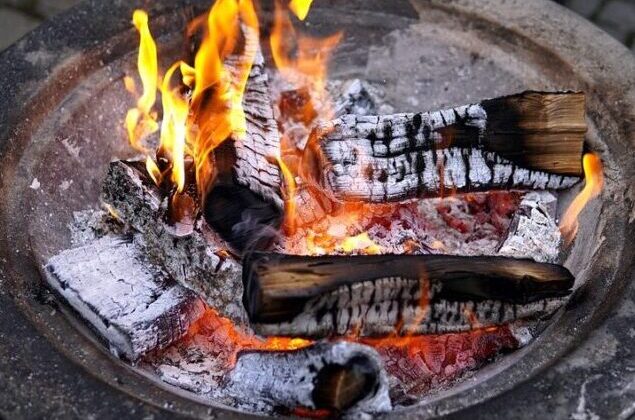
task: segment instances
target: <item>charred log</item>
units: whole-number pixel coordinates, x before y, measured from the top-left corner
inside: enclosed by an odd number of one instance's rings
[[[377,353],[369,347],[347,342],[320,343],[301,350],[278,352],[254,351],[246,351],[238,355],[237,364],[227,377],[226,392],[241,400],[265,401],[274,406],[285,407],[289,409],[300,408],[315,410],[327,410],[332,413],[347,411],[354,411],[376,413],[390,410],[391,404],[388,394],[388,382]]]
[[[163,267],[174,279],[204,296],[209,304],[218,309],[226,316],[239,323],[246,322],[245,311],[239,303],[242,294],[241,267],[227,252],[228,246],[200,217],[195,220],[191,232],[184,236],[178,233],[167,217],[169,200],[164,192],[155,185],[148,175],[142,162],[115,161],[111,164],[103,186],[102,200],[109,205],[119,218],[141,234],[146,254],[155,263]]]
[[[45,268],[47,281],[109,344],[112,352],[134,361],[151,351],[165,348],[186,334],[190,325],[205,313],[205,303],[194,292],[178,284],[159,267],[147,261],[141,248],[129,239],[112,236],[107,236],[88,245],[64,251],[50,259]]]
[[[356,331],[365,336],[390,334],[396,330],[397,334],[422,333],[437,333],[465,331],[478,327],[497,325],[519,319],[539,318],[550,315],[561,305],[573,286],[574,278],[566,268],[556,265],[502,257],[464,257],[440,255],[400,255],[340,257],[336,256],[317,257],[289,256],[274,254],[255,254],[245,264],[243,278],[245,286],[244,303],[254,330],[265,335],[285,335],[319,337]]]
[[[273,112],[268,83],[268,77],[264,69],[264,59],[258,51],[255,62],[251,70],[243,98],[243,106],[246,119],[246,134],[241,138],[234,135],[212,151],[210,158],[213,162],[215,174],[205,200],[205,218],[239,254],[250,248],[262,249],[266,247],[272,239],[270,232],[279,228],[283,217],[283,205],[280,170],[274,158],[280,154],[280,136]]]
[[[480,103],[429,113],[364,116],[346,115],[318,127],[313,132],[304,157],[307,176],[322,184],[336,199],[378,202],[406,200],[410,198],[442,195],[447,190],[463,192],[502,188],[535,189],[567,189],[577,182],[582,173],[581,162],[583,143],[586,128],[583,93],[552,93],[526,92],[522,94],[484,101]]]

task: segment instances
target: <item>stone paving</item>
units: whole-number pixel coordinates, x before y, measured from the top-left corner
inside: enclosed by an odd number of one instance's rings
[[[0,51],[4,49],[36,27],[44,20],[80,2],[80,0],[0,0]],[[555,0],[590,20],[630,48],[635,54],[635,0]]]

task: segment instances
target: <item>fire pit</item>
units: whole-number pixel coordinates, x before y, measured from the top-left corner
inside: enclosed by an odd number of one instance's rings
[[[155,169],[165,163],[114,161],[133,157],[121,119],[135,104],[129,77],[136,74],[137,37],[127,26],[134,7],[85,5],[53,24],[48,37],[43,29],[4,54],[3,160],[2,277],[6,324],[15,323],[24,343],[9,337],[0,348],[9,355],[28,345],[7,368],[10,394],[21,402],[36,398],[33,390],[19,387],[15,367],[47,397],[38,410],[65,408],[56,402],[58,392],[71,395],[68,404],[83,410],[107,410],[93,399],[150,412],[157,407],[196,415],[233,409],[262,414],[328,415],[343,412],[447,414],[510,392],[484,405],[483,412],[521,409],[532,400],[531,388],[561,382],[561,398],[576,398],[573,414],[587,415],[595,409],[589,395],[615,395],[601,413],[629,416],[632,368],[623,352],[634,335],[618,330],[633,317],[630,305],[633,252],[623,242],[633,234],[632,77],[635,64],[628,52],[550,3],[524,6],[483,2],[403,2],[330,5],[317,3],[304,30],[321,37],[346,27],[346,35],[332,57],[330,94],[336,97],[335,122],[317,126],[308,140],[301,167],[304,182],[291,189],[284,158],[236,140],[214,150],[220,176],[209,177],[196,166],[199,192],[206,220],[191,221],[187,206],[175,205]],[[183,29],[210,5],[186,1],[152,6],[150,22],[164,70],[183,54]],[[586,186],[593,185],[590,168],[604,164],[605,184],[601,199],[590,202],[580,215],[577,237],[559,258],[554,221],[581,188],[570,189],[581,177],[582,139],[586,123],[585,156]],[[511,120],[519,128],[524,117],[541,137],[568,134],[555,166],[531,135],[519,162],[516,151],[501,147]],[[426,172],[426,140],[434,136],[466,151],[484,129],[495,157],[447,152],[444,167]],[[245,99],[258,104],[259,114],[244,111],[267,137],[276,127],[261,110],[273,104],[248,89],[260,83],[266,68],[255,46]],[[307,118],[303,89],[278,89],[277,110],[295,120]],[[468,191],[513,188],[560,189],[557,209],[551,195],[504,192],[426,199],[463,184]],[[593,338],[568,355],[616,304],[622,308],[607,321],[609,347]],[[361,232],[337,231],[342,217],[371,213]],[[411,147],[419,151],[412,164],[391,175],[381,159],[406,159]],[[307,279],[308,274],[326,279],[330,287],[317,290],[308,280],[278,289],[281,279]],[[530,118],[535,108],[538,116],[557,108],[557,129]],[[587,389],[611,372],[620,391]],[[363,133],[373,152],[347,145],[349,132]],[[257,176],[244,171],[252,156],[264,159]],[[109,217],[84,211],[98,208],[100,196],[113,212]],[[486,182],[478,168],[479,159],[488,162],[493,174]],[[286,231],[286,242],[252,220]],[[423,208],[390,203],[424,197]],[[301,221],[318,216],[329,220],[318,229]],[[273,5],[266,3],[260,17],[265,22],[274,17]],[[350,253],[419,254],[388,256],[332,256]],[[553,37],[558,26],[569,28],[573,37]],[[464,182],[452,162],[465,159]],[[69,26],[86,35],[69,43]],[[516,320],[539,317],[546,322],[515,324]],[[496,117],[498,109],[518,109],[518,113]],[[583,379],[569,377],[582,362]],[[41,268],[55,294],[49,292],[37,269]],[[108,16],[102,24],[92,27],[93,16]],[[495,182],[509,168],[511,181]],[[560,309],[576,276],[574,293]],[[270,338],[262,339],[244,332],[252,329]],[[534,23],[531,30],[518,23],[524,18]],[[395,150],[400,131],[407,142]],[[406,183],[412,169],[419,183]],[[288,217],[292,201],[299,217]],[[343,341],[318,341],[338,334]],[[370,109],[383,117],[362,117]],[[143,32],[143,19],[136,15],[135,23]],[[421,210],[438,218],[420,219]],[[133,363],[119,362],[108,350]],[[88,325],[109,345],[105,348]],[[179,183],[173,174],[168,190]],[[561,257],[566,268],[554,264]]]

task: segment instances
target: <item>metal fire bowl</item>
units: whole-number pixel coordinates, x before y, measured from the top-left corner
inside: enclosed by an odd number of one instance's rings
[[[432,109],[529,89],[573,89],[586,91],[590,129],[587,144],[601,153],[605,165],[606,187],[602,197],[584,210],[578,237],[566,263],[581,285],[557,319],[531,345],[486,367],[456,387],[395,413],[394,417],[464,416],[469,409],[471,418],[565,418],[571,415],[627,418],[635,412],[635,298],[634,268],[635,201],[635,60],[631,53],[597,28],[554,3],[541,0],[384,0],[316,1],[305,30],[322,35],[343,27],[346,36],[336,55],[333,68],[334,77],[360,77],[385,84],[388,99],[401,111]],[[132,100],[123,88],[122,76],[134,73],[137,37],[129,22],[134,7],[151,7],[153,32],[159,37],[163,57],[175,57],[182,46],[181,32],[186,22],[209,6],[209,1],[181,0],[141,1],[90,1],[42,26],[0,56],[0,361],[0,417],[89,417],[148,416],[241,417],[245,414],[208,404],[162,384],[112,357],[80,320],[47,291],[38,270],[47,257],[70,244],[67,226],[74,211],[96,206],[100,184],[109,160],[129,156],[121,120]],[[271,3],[262,6],[270,17]]]

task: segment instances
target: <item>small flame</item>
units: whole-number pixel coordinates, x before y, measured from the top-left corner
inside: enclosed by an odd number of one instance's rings
[[[146,169],[148,173],[156,185],[160,185],[162,183],[163,179],[163,175],[156,163],[149,155],[146,159]]]
[[[296,212],[296,203],[295,199],[296,193],[296,182],[295,177],[289,168],[280,156],[277,156],[277,161],[283,176],[286,191],[285,204],[285,227],[290,232],[295,232]]]
[[[161,151],[166,153],[172,163],[171,176],[171,180],[177,187],[179,193],[183,192],[185,185],[185,171],[184,167],[185,149],[189,108],[187,101],[180,92],[180,88],[170,88],[170,82],[176,70],[181,67],[181,62],[177,62],[171,66],[164,77],[161,89],[162,96],[163,116],[161,128]]]
[[[212,8],[208,16],[204,39],[195,57],[193,72],[186,67],[184,80],[185,84],[192,84],[192,75],[194,86],[190,108],[190,125],[196,128],[192,141],[192,152],[196,165],[197,182],[200,190],[205,191],[214,174],[209,157],[212,151],[231,136],[238,140],[244,138],[246,131],[246,119],[242,105],[243,97],[249,75],[258,50],[259,26],[253,3],[249,0],[218,0]],[[234,60],[232,69],[224,64],[231,55],[236,53],[238,41],[244,37],[244,50],[238,60]]]
[[[312,4],[313,0],[291,0],[289,5],[289,9],[302,21],[304,21],[309,12],[310,8]]]
[[[138,68],[144,91],[137,101],[136,108],[130,109],[126,117],[126,126],[130,143],[135,149],[147,153],[143,140],[158,130],[158,124],[152,109],[156,101],[156,94],[158,83],[158,67],[157,48],[148,26],[148,16],[143,10],[136,10],[133,15],[133,22],[140,35],[140,44],[138,58]],[[124,78],[124,83],[128,91],[136,92],[136,87],[132,79]]]
[[[328,64],[328,60],[333,50],[338,44],[343,36],[341,32],[323,39],[313,38],[297,34],[288,13],[276,2],[274,24],[270,39],[271,50],[274,62],[282,77],[298,89],[309,87],[311,92],[311,98],[314,103],[313,109],[322,109],[321,119],[330,119],[332,111],[325,112],[326,105],[331,103],[326,87]],[[306,0],[293,3],[307,3]],[[303,7],[309,8],[310,2]]]
[[[361,251],[365,254],[374,255],[382,253],[382,248],[377,244],[371,240],[367,232],[362,233],[352,237],[347,237],[341,244],[338,248],[345,253],[349,254]]]
[[[123,81],[124,81],[124,85],[127,91],[133,95],[137,95],[137,94],[136,84],[133,78],[128,76],[124,76]]]
[[[601,160],[597,154],[592,153],[588,153],[583,156],[583,166],[585,177],[585,185],[583,189],[575,198],[565,212],[560,223],[559,227],[566,244],[570,244],[576,236],[578,228],[578,219],[579,215],[589,201],[598,196],[602,190],[604,181],[603,176],[603,168]]]

